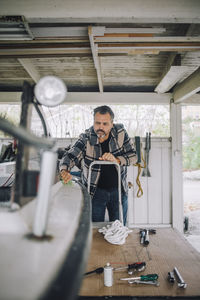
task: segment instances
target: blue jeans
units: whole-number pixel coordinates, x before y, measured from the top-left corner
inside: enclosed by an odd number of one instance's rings
[[[113,188],[108,190],[97,188],[92,200],[92,221],[95,222],[104,222],[105,212],[105,211],[107,207],[109,217],[109,221],[114,221],[118,219],[119,221],[119,207],[118,190],[117,188]],[[121,197],[123,212],[124,226],[126,223],[127,217],[128,203],[128,199],[127,195],[123,192],[122,193],[122,197]]]

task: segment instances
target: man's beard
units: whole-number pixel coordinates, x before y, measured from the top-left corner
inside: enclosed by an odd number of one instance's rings
[[[106,135],[106,133],[102,130],[97,130],[96,133],[99,139],[100,138],[104,138]],[[104,135],[100,135],[99,132],[102,132],[103,134]]]

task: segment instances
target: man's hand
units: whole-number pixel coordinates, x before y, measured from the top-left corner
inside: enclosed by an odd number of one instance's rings
[[[116,162],[119,164],[120,164],[120,160],[110,153],[104,153],[100,158],[99,156],[99,160],[105,161]]]
[[[69,171],[63,169],[62,171],[61,169],[60,176],[64,184],[67,184],[72,178],[71,173],[70,175]]]

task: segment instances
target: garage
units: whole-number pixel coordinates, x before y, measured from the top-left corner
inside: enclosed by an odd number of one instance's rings
[[[4,203],[1,216],[1,246],[5,255],[1,257],[0,287],[0,299],[73,299],[77,297],[91,299],[110,297],[137,299],[170,299],[197,299],[200,295],[198,276],[200,261],[199,253],[183,238],[184,209],[182,167],[182,106],[200,106],[200,17],[200,3],[196,0],[161,1],[157,0],[141,1],[67,1],[21,1],[2,0],[0,6],[0,105],[16,106],[19,112],[17,125],[10,124],[1,117],[0,129],[8,133],[9,137],[1,138],[1,143],[19,141],[16,156],[16,163],[0,164],[2,175],[8,167],[12,168],[14,182],[9,205]],[[97,230],[105,224],[91,224],[91,204],[86,190],[75,182],[70,186],[63,186],[57,177],[57,184],[54,180],[56,169],[56,150],[72,146],[82,132],[72,133],[73,122],[88,125],[88,121],[93,122],[92,109],[102,105],[109,105],[115,113],[116,120],[125,125],[136,148],[135,136],[139,136],[142,159],[138,165],[130,165],[127,170],[128,200],[127,227],[132,231],[123,246],[109,245]],[[147,267],[143,273],[159,273],[159,286],[131,285],[120,282],[120,277],[128,274],[113,271],[114,282],[111,288],[105,287],[103,283],[103,274],[95,274],[84,278],[84,272],[105,266],[108,261],[115,268],[134,263],[140,261],[145,261]],[[43,105],[36,103],[35,86],[44,76],[55,76],[61,80],[67,90],[65,101],[54,109],[48,109]],[[176,266],[187,284],[187,288],[178,288],[176,283],[172,286],[168,281],[168,272],[173,271]],[[163,127],[162,109],[166,110],[168,131],[164,134],[156,132],[153,122]],[[35,115],[39,116],[43,124],[47,118],[47,127],[43,126],[45,134],[36,135],[37,123],[31,124]],[[140,233],[142,227],[149,232],[149,245],[145,248],[140,242]],[[31,155],[37,155],[40,169],[31,170],[29,162]],[[147,122],[142,131],[136,130],[136,125]],[[33,188],[39,174],[39,189]],[[60,120],[64,122],[60,129],[56,127]],[[150,229],[156,229],[156,235],[150,235]],[[154,108],[157,118],[151,119]],[[148,167],[150,174],[142,174]],[[142,196],[137,194],[142,188]],[[13,255],[13,240],[15,247]],[[148,137],[150,142],[148,149]],[[7,268],[8,262],[11,268]]]

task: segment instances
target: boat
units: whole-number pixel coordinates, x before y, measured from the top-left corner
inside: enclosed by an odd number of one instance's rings
[[[75,299],[79,290],[86,265],[91,243],[91,235],[90,197],[85,187],[77,180],[65,185],[59,180],[55,181],[57,158],[56,142],[48,137],[39,138],[30,133],[25,126],[15,127],[6,120],[0,118],[0,129],[5,131],[18,140],[18,153],[16,158],[15,171],[15,179],[9,199],[4,199],[1,195],[0,210],[0,247],[1,251],[0,260],[0,299],[18,299],[22,300],[51,299]],[[39,175],[39,183],[35,196],[33,192],[32,197],[23,194],[23,184],[28,184],[24,177],[24,146],[33,146],[40,150],[41,158],[41,165]],[[27,83],[22,96],[23,100],[27,98]],[[32,86],[28,85],[28,91],[33,90]],[[26,105],[22,104],[22,114]]]

